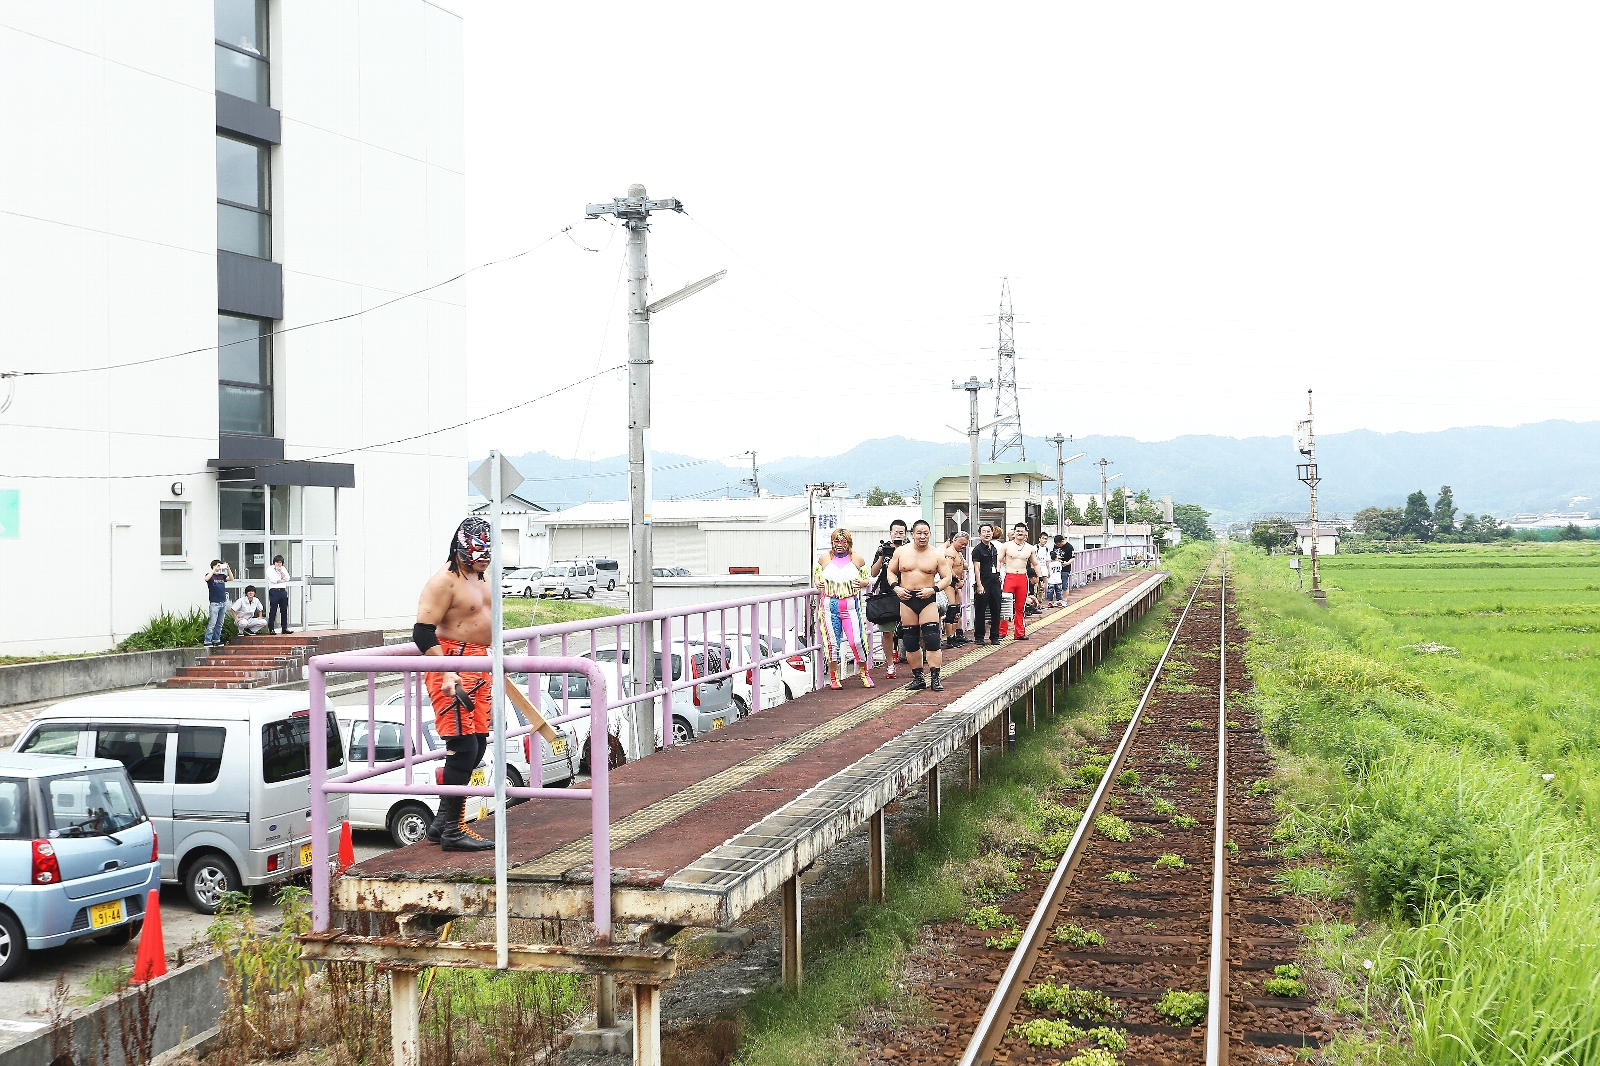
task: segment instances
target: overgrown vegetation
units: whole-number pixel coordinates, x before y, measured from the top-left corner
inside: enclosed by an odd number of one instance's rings
[[[567,622],[608,616],[621,613],[620,609],[586,599],[566,600],[551,598],[526,599],[521,597],[506,597],[502,599],[504,626],[509,629]]]
[[[1365,554],[1323,560],[1330,609],[1314,609],[1279,562],[1252,552],[1234,552],[1232,567],[1250,639],[1246,652],[1256,688],[1251,700],[1271,741],[1287,753],[1290,786],[1275,799],[1285,818],[1273,842],[1283,853],[1322,859],[1279,877],[1284,888],[1307,895],[1337,895],[1352,887],[1367,926],[1330,925],[1317,931],[1319,957],[1353,993],[1341,1006],[1398,1021],[1390,1054],[1421,1063],[1580,1063],[1600,1060],[1600,744],[1593,633],[1600,613],[1600,550],[1591,545],[1503,544],[1388,556]],[[1299,976],[1276,975],[1269,990],[1292,988]]]
[[[309,1060],[334,1066],[378,1066],[391,1061],[388,978],[382,971],[364,964],[331,964],[314,973],[301,958],[299,936],[310,930],[309,897],[305,888],[286,884],[277,891],[283,922],[271,930],[257,924],[244,893],[228,893],[206,935],[223,959],[228,999],[208,1066],[232,1066],[309,1055]],[[577,976],[441,968],[423,975],[422,1061],[453,1066],[519,1066],[556,1050],[561,1035],[587,1003]]]
[[[152,617],[148,622],[117,645],[118,651],[142,651],[199,646],[203,643],[210,616],[205,608],[195,607],[185,613],[179,614],[164,610]],[[230,611],[224,613],[222,638],[225,643],[235,638],[239,631]]]
[[[1155,1006],[1156,1013],[1176,1026],[1195,1026],[1205,1019],[1208,1008],[1208,997],[1206,993],[1200,992],[1168,989]]]

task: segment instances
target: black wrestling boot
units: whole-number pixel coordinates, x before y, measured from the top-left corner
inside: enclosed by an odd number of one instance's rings
[[[490,850],[494,848],[493,842],[479,836],[467,827],[464,817],[465,797],[445,797],[441,799],[441,812],[449,803],[452,820],[446,826],[441,836],[441,846],[443,851],[463,851],[472,852]]]
[[[932,667],[930,670],[930,679],[929,686],[930,690],[937,692],[943,691],[943,687],[940,676],[940,667]]]
[[[441,797],[439,809],[429,826],[425,836],[426,843],[435,845],[440,844],[443,832],[448,824],[446,814],[445,797]]]
[[[922,668],[913,668],[913,680],[904,687],[908,690],[914,691],[926,689],[928,687],[924,679]]]

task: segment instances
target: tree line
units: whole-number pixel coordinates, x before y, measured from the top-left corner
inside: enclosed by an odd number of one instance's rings
[[[1378,540],[1412,539],[1423,542],[1488,542],[1513,536],[1513,530],[1501,523],[1491,514],[1465,513],[1458,523],[1451,486],[1443,485],[1431,506],[1425,492],[1419,489],[1408,496],[1404,507],[1382,508],[1370,505],[1353,515],[1351,530],[1356,534]]]

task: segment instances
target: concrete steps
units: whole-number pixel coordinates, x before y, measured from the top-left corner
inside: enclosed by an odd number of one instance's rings
[[[384,638],[382,630],[326,630],[277,635],[242,636],[221,650],[203,657],[195,665],[179,669],[177,675],[164,682],[164,688],[248,689],[301,680],[308,660],[315,655],[383,646]]]

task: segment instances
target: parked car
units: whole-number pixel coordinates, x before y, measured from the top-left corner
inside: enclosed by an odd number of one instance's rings
[[[652,574],[654,578],[663,578],[677,576],[674,572],[672,568],[666,567],[652,567]]]
[[[570,600],[576,592],[591,598],[595,595],[599,573],[592,564],[575,564],[555,564],[545,568],[541,584],[540,596],[557,596]]]
[[[680,566],[670,568],[671,572],[671,576],[693,576],[688,569]]]
[[[598,573],[599,579],[603,581],[607,591],[614,591],[620,580],[620,564],[614,559],[598,558],[592,561]]]
[[[533,734],[513,739],[507,749],[507,782],[510,787],[522,787],[533,778],[531,752],[533,742],[537,741],[541,749],[541,767],[540,784],[544,787],[564,787],[572,779],[575,763],[569,763],[567,757],[569,751],[577,753],[578,737],[571,725],[555,727],[559,735],[554,745]],[[553,709],[547,693],[542,693],[542,710],[547,719],[554,719],[560,712]],[[403,715],[404,692],[396,692],[384,705],[389,708],[402,708],[398,713]],[[516,719],[516,729],[529,724],[519,708],[511,705],[509,709]],[[507,683],[526,684],[526,674],[507,673]],[[424,719],[428,733],[433,734],[433,726],[426,713]],[[484,762],[492,764],[492,742]],[[358,704],[355,708],[360,717],[365,718],[364,708]]]
[[[86,936],[104,944],[126,944],[141,931],[147,893],[160,887],[161,873],[156,832],[127,770],[117,760],[58,755],[8,753],[0,756],[0,922],[0,981],[20,973],[30,950],[57,947]]]
[[[674,743],[684,743],[703,732],[722,727],[738,715],[732,701],[733,683],[729,677],[697,684],[674,693],[672,724]],[[550,675],[545,687],[557,714],[561,713],[561,677],[566,676],[569,713],[587,711],[589,704],[588,678],[584,675]],[[722,670],[719,649],[690,642],[690,678]],[[616,708],[609,713],[611,731],[618,734],[626,746],[631,732],[631,722],[625,708]],[[618,660],[616,648],[602,648],[585,655],[613,671]],[[580,728],[582,769],[587,770],[590,753],[587,719],[569,723]],[[632,693],[630,648],[622,648],[623,693]],[[674,682],[682,680],[683,658],[676,645],[671,657]],[[661,706],[659,697],[651,702],[652,721],[660,722]],[[660,677],[661,659],[659,649],[655,656],[656,677]]]
[[[262,692],[238,690],[145,690],[109,693],[64,701],[48,709],[25,728],[13,750],[20,753],[114,759],[126,768],[159,840],[161,879],[182,884],[192,905],[203,913],[214,913],[225,892],[286,879],[311,864],[310,818],[307,800],[310,759],[310,711],[306,692]],[[328,777],[346,773],[340,726],[331,711],[326,718]],[[349,816],[349,796],[329,794],[329,854],[336,854],[340,823]]]
[[[349,820],[353,828],[387,831],[397,847],[404,847],[422,840],[438,808],[439,796],[426,794],[404,795],[353,793],[349,795]],[[372,755],[374,762],[389,762],[404,758],[404,708],[391,701],[374,708],[376,739]],[[368,757],[368,723],[366,706],[354,704],[335,708],[353,772],[362,772]],[[409,782],[403,767],[368,779],[378,784],[442,784],[443,763],[436,760],[413,766]],[[475,796],[467,800],[464,813],[469,822],[492,810],[492,802]],[[423,717],[423,753],[437,750],[443,745],[431,721]],[[472,776],[471,784],[493,784],[492,762],[486,756]]]
[[[778,663],[771,663],[761,668],[762,678],[762,708],[769,708],[783,703],[786,699],[783,673]],[[752,669],[733,673],[730,679],[733,683],[732,698],[740,718],[746,717],[751,711]],[[744,655],[747,661],[757,657],[754,650],[757,646],[753,641],[749,645],[752,650]],[[769,646],[763,637],[760,646],[763,650]],[[732,648],[723,649],[731,655]]]
[[[519,596],[533,599],[541,594],[543,570],[536,568],[520,568],[510,572],[503,577],[501,585],[502,596]]]

